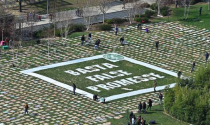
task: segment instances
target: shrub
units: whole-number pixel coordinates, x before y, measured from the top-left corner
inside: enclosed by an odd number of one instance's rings
[[[168,12],[169,8],[167,6],[163,6],[165,7],[162,7],[160,11],[163,16],[167,16],[169,14],[169,10]]]
[[[154,4],[151,4],[150,8],[155,11],[159,10],[158,9],[158,7],[157,3],[152,3]]]
[[[71,31],[76,32],[81,32],[85,30],[85,26],[82,24],[70,24],[70,27],[69,32],[73,32]]]
[[[168,16],[168,11],[166,10],[161,10],[161,14],[164,16]]]
[[[142,3],[144,4],[141,4],[141,7],[148,8],[150,8],[150,4],[146,3]]]
[[[210,90],[209,92],[210,84],[210,65],[206,66],[200,67],[197,73],[196,72],[195,80],[191,83],[186,86],[183,87],[179,85],[176,85],[173,89],[165,90],[164,104],[164,108],[168,113],[181,120],[191,123],[202,125],[209,125],[210,121],[210,99],[209,101],[210,95]]]
[[[60,37],[61,35],[61,31],[57,29],[55,32],[55,36]]]
[[[195,4],[199,2],[202,2],[202,0],[192,0],[191,3],[191,4]]]
[[[99,25],[99,29],[103,31],[110,31],[112,28],[110,24],[101,24],[103,25]]]
[[[42,36],[41,37],[42,31],[43,30],[38,30],[40,31],[35,31],[33,34],[33,38],[41,38]]]
[[[115,24],[121,24],[127,21],[126,19],[116,18],[114,18],[112,19]]]
[[[148,18],[150,18],[154,13],[155,15],[155,12],[150,10],[146,10],[145,12],[145,16]]]
[[[145,24],[146,23],[150,20],[148,18],[144,17],[138,18],[140,17],[136,17],[135,19],[134,17],[134,21],[144,23],[142,22],[143,20]]]
[[[105,23],[109,24],[113,24],[114,23],[113,19],[105,19]]]

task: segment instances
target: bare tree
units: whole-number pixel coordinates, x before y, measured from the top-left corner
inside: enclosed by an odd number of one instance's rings
[[[96,3],[97,0],[86,0],[84,3],[84,5],[82,9],[82,13],[83,11],[82,16],[83,16],[86,28],[86,30],[90,30],[89,29],[91,25],[91,20],[93,15],[96,14],[97,14],[98,10],[99,9],[95,6],[94,5],[93,3]]]
[[[98,0],[98,4],[99,8],[103,15],[103,24],[105,20],[105,15],[108,10],[110,9],[110,6],[109,1],[111,0]]]
[[[29,34],[30,36],[31,44],[32,46],[32,42],[33,36],[34,26],[36,23],[30,16],[30,18],[26,23],[27,28],[28,27]]]
[[[59,13],[58,13],[58,9],[57,5],[59,1],[55,0],[50,0],[49,3],[49,8],[50,6],[49,10],[50,14],[49,15],[50,20],[53,24],[54,32],[53,36],[55,39],[56,33],[56,22],[58,22],[60,20],[58,14],[61,14]]]
[[[10,35],[10,33],[13,27],[13,24],[12,26],[14,19],[14,17],[9,10],[8,6],[6,2],[3,3],[5,4],[1,4],[0,7],[0,28],[2,40],[3,42],[4,36],[5,34],[8,38]]]
[[[161,16],[160,10],[161,8],[161,4],[162,0],[157,0],[156,2],[158,6],[158,11],[157,15],[160,16]]]
[[[140,17],[143,12],[144,12],[145,8],[142,4],[143,3],[138,3],[138,5],[137,3],[135,7],[136,9],[136,14],[140,15],[138,16]]]
[[[137,0],[127,0],[130,2],[127,4],[127,8],[126,11],[128,19],[131,25],[135,17],[135,15],[137,12],[138,4],[137,6],[138,2]]]
[[[190,7],[190,3],[191,5],[192,0],[183,0],[182,3],[182,4],[184,7],[184,19],[186,20],[188,18]]]
[[[61,25],[59,26],[60,28],[62,38],[64,35],[65,41],[64,45],[66,45],[66,41],[70,31],[68,30],[70,30],[73,17],[73,15],[72,11],[66,11],[62,12],[59,12],[61,13],[57,16],[60,18],[62,18],[62,19],[59,24]]]

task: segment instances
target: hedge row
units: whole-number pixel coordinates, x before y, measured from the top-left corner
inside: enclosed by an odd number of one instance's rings
[[[48,32],[50,36],[53,36],[54,34],[54,29],[53,25],[51,26],[49,27],[51,28],[45,28],[42,30],[41,30],[34,32],[33,37],[36,38],[41,38],[48,37]],[[70,24],[69,28],[70,26],[68,33],[75,32],[81,32],[85,30],[85,26],[82,24]],[[60,29],[56,29],[55,32],[55,36],[60,37],[62,32],[61,31]]]
[[[127,21],[126,19],[116,18],[112,18],[114,19],[105,19],[105,23],[110,24],[121,24]]]

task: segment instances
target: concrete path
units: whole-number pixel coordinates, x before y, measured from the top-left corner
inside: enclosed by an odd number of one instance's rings
[[[126,9],[122,9],[123,5],[121,2],[116,2],[118,1],[111,3],[111,5],[107,12],[105,16],[105,19],[119,18],[123,18],[127,17]],[[48,19],[46,15],[42,15],[42,21],[36,22],[33,25],[33,30],[35,31],[40,29],[41,28],[50,26],[52,23],[49,18]],[[75,13],[76,10],[68,10],[70,11],[66,11],[57,13],[57,15],[66,15],[63,13],[67,13],[71,15],[72,17],[72,23],[79,23],[84,24],[84,19],[81,17],[76,16]],[[103,16],[99,9],[99,7],[95,7],[94,10],[95,10],[92,14],[93,17],[91,21],[92,24],[102,22]],[[57,21],[58,28],[66,19],[61,17],[60,17],[59,21]],[[30,28],[30,23],[24,23],[23,26],[23,28]],[[155,0],[142,0],[150,4],[155,2]],[[126,6],[129,6],[127,3]]]

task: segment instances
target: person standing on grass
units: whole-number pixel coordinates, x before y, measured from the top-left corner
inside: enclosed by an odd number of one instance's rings
[[[141,30],[141,23],[138,23],[137,26],[137,30]]]
[[[92,36],[91,32],[89,32],[88,37],[89,43],[92,39],[91,40]]]
[[[132,118],[132,125],[135,125],[135,114]]]
[[[191,73],[194,71],[195,67],[195,60],[192,65]]]
[[[159,41],[156,41],[155,44],[157,52],[158,51],[159,45]]]
[[[162,100],[163,96],[161,92],[159,92],[159,104],[162,104]]]
[[[200,7],[199,10],[199,16],[201,16],[202,12],[202,7]]]
[[[73,93],[75,96],[76,86],[73,82]]]
[[[148,111],[149,107],[151,111],[152,103],[153,103],[151,99],[149,99],[148,104],[149,104],[147,108]]]
[[[120,40],[121,46],[124,40],[124,36],[123,35],[120,39]]]
[[[141,125],[141,116],[138,117],[137,125]]]
[[[85,42],[85,38],[84,34],[81,38],[81,44],[82,46]]]
[[[132,119],[134,115],[132,111],[131,112],[129,117],[130,123],[132,123]]]
[[[175,3],[175,8],[177,8],[178,4],[178,0],[176,0]]]
[[[153,85],[154,83],[154,92],[156,92],[157,81],[156,83],[155,79]]]
[[[179,70],[177,74],[178,76],[178,78],[180,78],[182,73],[180,70]]]
[[[207,52],[206,51],[205,58],[206,62],[207,62],[209,57],[209,53]]]
[[[27,113],[28,115],[28,111],[29,107],[27,103],[26,104],[24,107],[25,111],[25,115]]]
[[[139,114],[141,112],[142,108],[142,103],[140,102],[138,106]]]
[[[115,35],[117,36],[118,31],[118,27],[116,25],[115,27]]]
[[[146,103],[144,101],[142,105],[143,111],[142,109],[143,113],[146,113]]]

